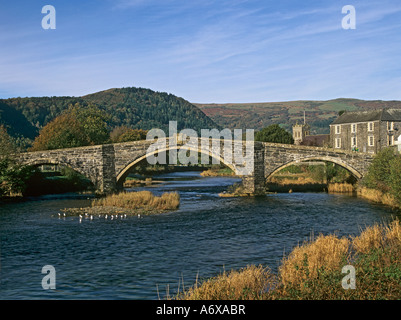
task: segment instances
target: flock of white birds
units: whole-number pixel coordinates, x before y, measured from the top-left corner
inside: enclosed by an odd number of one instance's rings
[[[127,218],[127,214],[110,214],[100,215],[99,213],[98,218],[100,219],[102,218],[106,220],[111,219],[109,220],[114,220],[121,219],[119,220],[125,219]],[[82,221],[83,220],[88,220],[92,221],[96,216],[96,215],[85,213],[84,215],[80,214],[78,215],[80,224]],[[64,213],[58,213],[58,217],[59,219],[66,218],[68,214]],[[141,216],[139,213],[136,217],[141,218]]]

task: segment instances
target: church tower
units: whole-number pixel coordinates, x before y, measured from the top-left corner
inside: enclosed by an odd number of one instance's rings
[[[310,135],[310,127],[307,123],[306,125],[306,121],[305,110],[304,112],[304,123],[302,124],[298,124],[298,122],[294,125],[293,126],[293,134],[294,144],[299,145],[300,145],[306,136]]]

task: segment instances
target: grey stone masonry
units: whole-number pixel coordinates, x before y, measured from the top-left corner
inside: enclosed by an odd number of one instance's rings
[[[220,161],[229,167],[237,174],[242,176],[243,186],[247,193],[256,195],[265,193],[265,181],[270,175],[287,166],[297,162],[318,160],[323,161],[329,161],[341,165],[353,173],[358,179],[362,178],[373,158],[373,154],[325,148],[272,143],[254,142],[250,153],[249,142],[235,141],[228,142],[221,139],[210,139],[198,138],[185,142],[171,139],[160,140],[155,152],[151,147],[155,145],[155,141],[140,141],[94,146],[22,153],[20,157],[20,163],[30,165],[55,164],[67,166],[89,178],[99,193],[111,193],[121,188],[122,184],[130,169],[142,161],[147,161],[147,157],[152,154],[156,156],[165,151],[190,152],[200,152]],[[243,170],[251,166],[251,170]]]
[[[373,110],[349,112],[345,112],[334,121],[330,126],[330,143],[332,147],[338,150],[356,150],[363,152],[371,153],[375,154],[388,147],[395,146],[401,139],[401,109],[380,109]]]

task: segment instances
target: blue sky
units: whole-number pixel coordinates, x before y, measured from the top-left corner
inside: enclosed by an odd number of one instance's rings
[[[320,1],[220,0],[104,0],[74,1],[50,0],[46,2],[34,0],[4,1],[0,2],[0,98],[35,96],[79,96],[111,88],[135,86],[171,93],[197,103],[256,102],[300,100],[323,100],[343,97],[366,99],[401,100],[401,5],[399,1],[373,0]],[[56,10],[56,30],[44,30],[41,26],[43,5],[52,4]],[[353,5],[356,10],[356,30],[343,30],[340,23],[345,15],[340,11],[344,5]]]

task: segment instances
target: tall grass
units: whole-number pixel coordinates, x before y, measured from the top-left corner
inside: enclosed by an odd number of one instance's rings
[[[252,300],[259,299],[265,292],[269,290],[272,283],[274,283],[272,274],[269,269],[262,266],[258,266],[250,265],[238,271],[234,270],[228,272],[224,271],[223,273],[200,284],[197,280],[194,286],[180,294],[175,298],[186,300]]]
[[[275,275],[267,267],[259,266],[249,266],[240,270],[222,274],[201,283],[196,283],[193,287],[178,295],[176,299],[207,299],[211,300],[230,299],[289,299],[293,300],[302,299],[321,299],[325,300],[352,299],[364,300],[389,299],[401,299],[401,226],[399,220],[395,220],[389,224],[369,226],[356,237],[344,237],[340,238],[335,235],[321,235],[316,238],[294,248],[289,255],[283,258],[282,263]],[[345,275],[341,269],[346,265],[353,265],[356,271],[356,289],[345,290],[342,286],[342,281]]]
[[[155,196],[152,192],[148,191],[140,191],[136,192],[123,192],[116,194],[112,194],[100,199],[95,199],[92,203],[92,207],[97,206],[106,206],[133,209],[156,210],[174,210],[178,208],[180,203],[180,198],[177,192],[164,193],[160,196]]]
[[[384,204],[389,206],[396,207],[401,207],[401,204],[390,194],[386,192],[384,192],[378,189],[374,189],[363,186],[358,186],[357,191],[357,195],[362,198],[375,202]]]
[[[350,243],[348,239],[344,238],[339,239],[337,236],[333,235],[324,236],[320,235],[314,242],[306,243],[293,249],[289,256],[283,259],[281,267],[279,269],[282,284],[285,286],[289,285],[298,286],[308,279],[317,279],[319,272],[323,270],[331,272],[331,271],[341,269],[345,259],[348,255]]]
[[[331,193],[353,193],[355,190],[355,188],[353,184],[348,183],[344,182],[345,183],[328,183],[327,188],[328,192]]]

